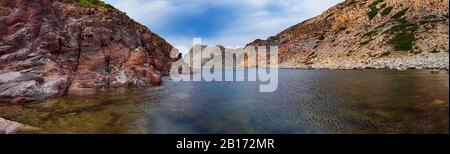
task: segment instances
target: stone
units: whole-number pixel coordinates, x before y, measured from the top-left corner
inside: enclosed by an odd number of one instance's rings
[[[16,122],[4,119],[0,117],[0,134],[15,134],[23,132],[35,132],[41,129],[34,127],[23,124]]]
[[[435,74],[439,74],[440,71],[436,69],[434,69],[430,71],[432,72],[430,73]]]
[[[107,8],[103,6],[91,5],[78,5],[71,1],[55,0],[10,0],[0,2],[0,21],[0,84],[0,102],[7,102],[20,103],[34,101],[51,97],[56,97],[68,94],[75,94],[89,91],[94,93],[101,92],[108,88],[133,85],[138,86],[152,86],[161,84],[161,76],[169,74],[171,63],[175,60],[170,58],[170,52],[173,47],[163,39],[152,32],[146,27],[136,22],[124,13],[114,8]]]
[[[21,127],[22,127],[23,124],[22,124],[15,122],[10,121],[2,118],[0,118],[0,134],[14,134],[19,132]]]

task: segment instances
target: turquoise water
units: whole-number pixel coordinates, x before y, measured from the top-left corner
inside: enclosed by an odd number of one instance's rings
[[[259,93],[259,82],[173,82],[168,76],[161,87],[133,89],[121,89],[111,90],[107,93],[85,96],[68,96],[25,105],[0,105],[0,116],[6,118],[42,128],[41,131],[31,133],[142,133],[165,134],[179,133],[186,134],[205,134],[218,133],[222,134],[261,133],[290,134],[319,133],[449,133],[449,77],[447,72],[433,74],[428,71],[399,71],[377,70],[348,71],[318,70],[279,70],[279,83],[278,90],[272,93]]]

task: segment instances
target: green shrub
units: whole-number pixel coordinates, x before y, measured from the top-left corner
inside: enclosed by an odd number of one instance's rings
[[[410,8],[405,8],[407,9],[404,9],[398,12],[392,16],[392,19],[398,19],[405,15],[406,13],[409,9]]]
[[[370,4],[369,7],[374,7],[372,6],[377,7],[375,6],[382,2],[385,0],[376,0]]]
[[[111,9],[115,8],[111,5],[104,2],[100,0],[72,0],[77,4],[86,5],[90,6],[89,5],[101,6],[107,8]]]
[[[373,2],[368,6],[370,9],[370,10],[367,14],[369,18],[369,20],[372,20],[378,13],[380,9],[377,8],[377,5],[380,3],[384,1],[385,0],[377,0]]]
[[[381,11],[381,15],[386,16],[387,15],[392,11],[393,7],[392,6],[390,7],[385,8]]]
[[[397,35],[389,42],[392,46],[393,46],[395,50],[400,51],[407,51],[412,50],[413,42],[415,41],[415,37],[414,34],[410,33],[401,33]]]
[[[420,26],[416,23],[413,23],[409,22],[404,19],[398,19],[394,21],[398,22],[397,23],[397,25],[391,27],[387,32],[394,33],[400,33],[415,32],[419,27]]]
[[[324,40],[325,39],[325,35],[326,34],[323,33],[319,34],[318,39],[319,40]]]
[[[377,15],[379,10],[376,8],[372,9],[371,10],[371,11],[367,13],[369,17],[369,20],[371,20]]]
[[[396,23],[397,24],[384,32],[382,33],[386,33],[394,35],[394,36],[389,42],[390,44],[395,50],[400,51],[407,51],[412,50],[412,46],[415,40],[416,40],[415,37],[414,33],[418,30],[419,26],[419,24],[407,21],[405,18],[402,18],[393,20],[391,21]]]

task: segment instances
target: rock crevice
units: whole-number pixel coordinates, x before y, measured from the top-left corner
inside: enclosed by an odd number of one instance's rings
[[[0,102],[26,102],[68,94],[91,93],[101,92],[110,87],[133,86],[146,86],[159,85],[164,74],[168,74],[173,59],[170,58],[170,52],[173,47],[163,39],[153,33],[144,26],[136,22],[119,10],[101,5],[88,5],[80,4],[70,0],[9,0],[0,2]]]

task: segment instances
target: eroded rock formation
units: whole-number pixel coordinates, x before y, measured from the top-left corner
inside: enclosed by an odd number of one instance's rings
[[[103,91],[109,87],[132,86],[147,86],[160,84],[162,75],[168,74],[172,60],[170,56],[171,45],[145,27],[129,18],[126,14],[116,9],[99,5],[86,5],[66,0],[0,0],[0,102],[27,102],[55,96],[60,96],[68,93],[93,92]]]

